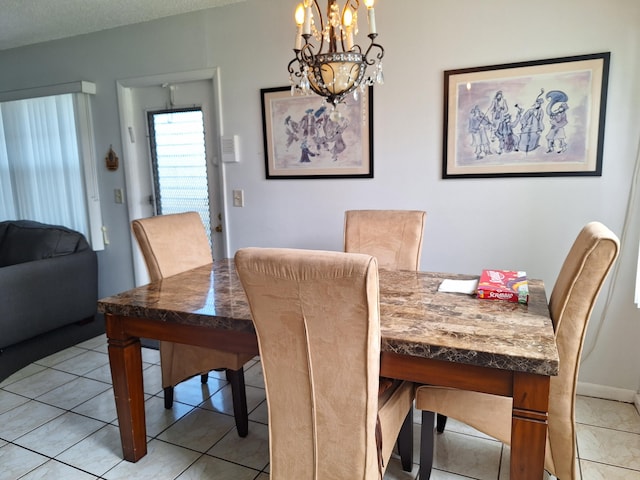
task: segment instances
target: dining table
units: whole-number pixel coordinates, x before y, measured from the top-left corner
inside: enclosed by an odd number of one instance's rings
[[[547,427],[550,377],[558,374],[559,360],[544,284],[541,280],[528,279],[529,297],[527,304],[497,300],[478,299],[472,294],[442,292],[438,290],[443,280],[471,280],[479,276],[431,272],[379,270],[379,294],[381,341],[380,376],[420,383],[475,391],[511,397],[513,401],[511,438],[510,479],[515,480],[543,479]],[[97,309],[105,315],[109,360],[124,459],[135,463],[147,453],[141,350],[140,338],[154,339],[259,355],[258,344],[248,303],[232,259],[224,259],[99,300]]]

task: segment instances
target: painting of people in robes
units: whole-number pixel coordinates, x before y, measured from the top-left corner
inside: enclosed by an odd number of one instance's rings
[[[297,95],[291,96],[291,88],[262,89],[263,126],[266,172],[267,178],[334,178],[373,177],[372,142],[372,88],[370,87],[363,92],[359,90],[357,95],[348,95],[343,102],[335,107],[325,102],[322,97],[314,94],[306,96]]]
[[[445,71],[445,109],[443,178],[460,177],[586,175],[601,175],[606,96],[610,53],[602,53],[557,59]]]

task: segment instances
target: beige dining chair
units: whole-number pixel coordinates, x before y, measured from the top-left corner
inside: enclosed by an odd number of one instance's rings
[[[588,321],[603,284],[619,252],[619,241],[616,235],[601,223],[591,222],[582,229],[565,259],[552,292],[549,303],[550,313],[554,328],[559,356],[559,376],[551,376],[550,383],[547,442],[545,456],[545,469],[561,480],[577,480],[576,463],[575,399],[581,352]],[[459,420],[505,443],[510,445],[512,409],[512,398],[473,392],[423,385],[416,388],[416,408],[423,410],[420,456],[420,479],[429,479],[433,458],[434,436],[434,412]]]
[[[363,253],[375,256],[378,262],[379,268],[391,270],[412,270],[416,272],[419,268],[426,215],[425,211],[405,210],[350,210],[345,212],[344,239],[344,252]]]
[[[156,281],[213,262],[210,245],[200,215],[195,212],[182,213],[156,216],[132,221],[132,229],[144,257],[151,281]],[[227,379],[231,385],[233,406],[236,425],[239,436],[244,437],[248,432],[248,417],[243,365],[253,358],[252,355],[164,341],[160,341],[160,348],[162,381],[165,408],[172,408],[174,386],[187,379],[196,375],[201,375],[202,383],[207,383],[208,371],[225,369]]]
[[[397,439],[404,464],[412,465],[412,414],[413,387],[410,382],[379,379],[381,342],[379,311],[378,267],[374,257],[362,254],[273,248],[244,248],[235,253],[235,265],[248,299],[257,336],[264,375],[268,412],[271,478],[275,480],[302,479],[381,479]]]

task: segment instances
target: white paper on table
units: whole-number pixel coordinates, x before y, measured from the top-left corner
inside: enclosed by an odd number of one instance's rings
[[[438,289],[439,292],[452,293],[475,294],[477,289],[478,279],[464,280],[444,279],[441,283]]]

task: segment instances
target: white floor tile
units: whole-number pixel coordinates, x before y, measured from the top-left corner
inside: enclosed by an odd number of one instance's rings
[[[219,480],[253,480],[256,476],[258,472],[254,470],[219,459],[205,455],[200,458],[175,480],[200,480],[208,478]]]
[[[112,425],[107,425],[87,437],[70,448],[59,454],[56,459],[80,469],[87,471],[97,476],[101,476],[114,467],[123,461],[122,450],[119,431],[117,427]]]
[[[248,435],[243,438],[239,437],[235,428],[228,433],[207,452],[208,454],[219,458],[223,458],[242,465],[253,468],[257,470],[262,470],[269,462],[269,434],[267,425],[250,422]]]
[[[82,375],[95,369],[109,364],[108,355],[99,352],[93,351],[82,350],[82,353],[75,357],[56,364],[55,369],[78,375]]]
[[[233,404],[233,398],[230,384],[228,384],[213,395],[198,405],[202,408],[230,415],[234,415]],[[265,393],[264,389],[254,387],[245,385],[247,408],[249,412],[257,408],[259,404],[265,401]]]
[[[640,434],[640,416],[633,404],[588,397],[577,397],[576,402],[576,422],[589,425],[602,427]]]
[[[640,480],[640,471],[618,467],[582,460],[580,463],[582,474],[582,480]]]
[[[44,424],[21,437],[15,440],[16,444],[29,448],[37,452],[50,457],[54,457],[63,451],[71,447],[101,428],[106,424],[102,422],[70,412],[68,412]]]
[[[0,415],[16,407],[29,401],[29,399],[25,397],[6,391],[0,389]]]
[[[153,364],[160,365],[160,355],[159,350],[143,347],[141,349],[142,362],[149,364]]]
[[[108,385],[108,389],[101,393],[78,405],[72,409],[73,412],[100,420],[106,423],[111,423],[115,421],[117,417],[114,395],[112,388]]]
[[[135,463],[125,461],[121,462],[102,477],[108,480],[148,480],[173,479],[182,473],[202,455],[197,452],[156,440],[151,440],[147,446],[147,455]]]
[[[35,363],[41,365],[48,367],[51,367],[77,356],[85,352],[85,350],[77,347],[73,346],[55,353],[36,361]]]
[[[159,397],[151,397],[145,401],[145,411],[147,435],[155,437],[188,413],[193,410],[192,406],[174,402],[172,409],[165,409],[163,399]]]
[[[577,424],[577,432],[579,455],[581,459],[616,466],[629,468],[635,470],[640,470],[640,434],[636,434],[599,427]]]
[[[385,471],[384,480],[411,480],[415,479],[419,471],[419,465],[416,463],[414,463],[411,472],[407,472],[403,470],[399,457],[391,457]],[[434,479],[434,475],[432,474],[431,478]],[[417,458],[413,458],[417,462]]]
[[[462,476],[452,473],[435,469],[433,469],[431,475],[430,480],[469,480],[470,477],[466,476]]]
[[[245,378],[245,384],[248,385],[264,389],[264,378],[262,370],[261,363],[257,362],[250,366],[248,364],[245,366],[245,370],[244,374]]]
[[[10,442],[22,436],[55,418],[60,416],[65,413],[64,410],[37,402],[32,400],[0,415],[0,438]]]
[[[0,448],[0,464],[3,468],[0,468],[0,480],[15,480],[48,461],[48,458],[16,445],[8,444]]]
[[[77,469],[54,460],[50,460],[39,467],[33,470],[28,474],[20,478],[20,480],[48,480],[53,479],[76,480],[95,480],[97,477]]]
[[[108,384],[112,384],[111,370],[109,364],[106,364],[95,369],[87,372],[82,376],[89,378]]]
[[[261,423],[268,424],[268,406],[266,400],[262,399],[264,400],[254,409],[249,413],[249,420],[252,421]],[[263,396],[264,398],[264,393]]]
[[[230,416],[196,408],[191,411],[159,435],[158,438],[167,442],[185,447],[203,453],[207,451],[227,433],[235,427],[235,420]]]
[[[71,409],[107,390],[111,390],[111,386],[91,379],[78,377],[73,380],[38,397],[38,401],[65,409]]]
[[[4,387],[5,390],[33,399],[75,379],[75,375],[51,369],[45,369],[28,377],[24,378]]]
[[[207,383],[203,384],[199,375],[198,375],[180,383],[174,387],[174,400],[183,403],[193,406],[197,406],[208,399],[215,394],[227,384],[226,380],[214,377],[209,377]]]
[[[471,475],[480,480],[494,480],[498,478],[499,464],[503,445],[499,442],[452,432],[445,431],[444,433],[436,436],[434,456],[434,467],[440,470],[463,475]]]
[[[145,368],[143,365],[143,384],[144,392],[150,395],[154,395],[159,394],[163,391],[161,374],[161,370],[160,366],[156,365],[151,365]]]
[[[25,367],[11,375],[7,378],[0,382],[0,388],[3,388],[17,381],[30,376],[41,371],[47,367],[33,363]]]

